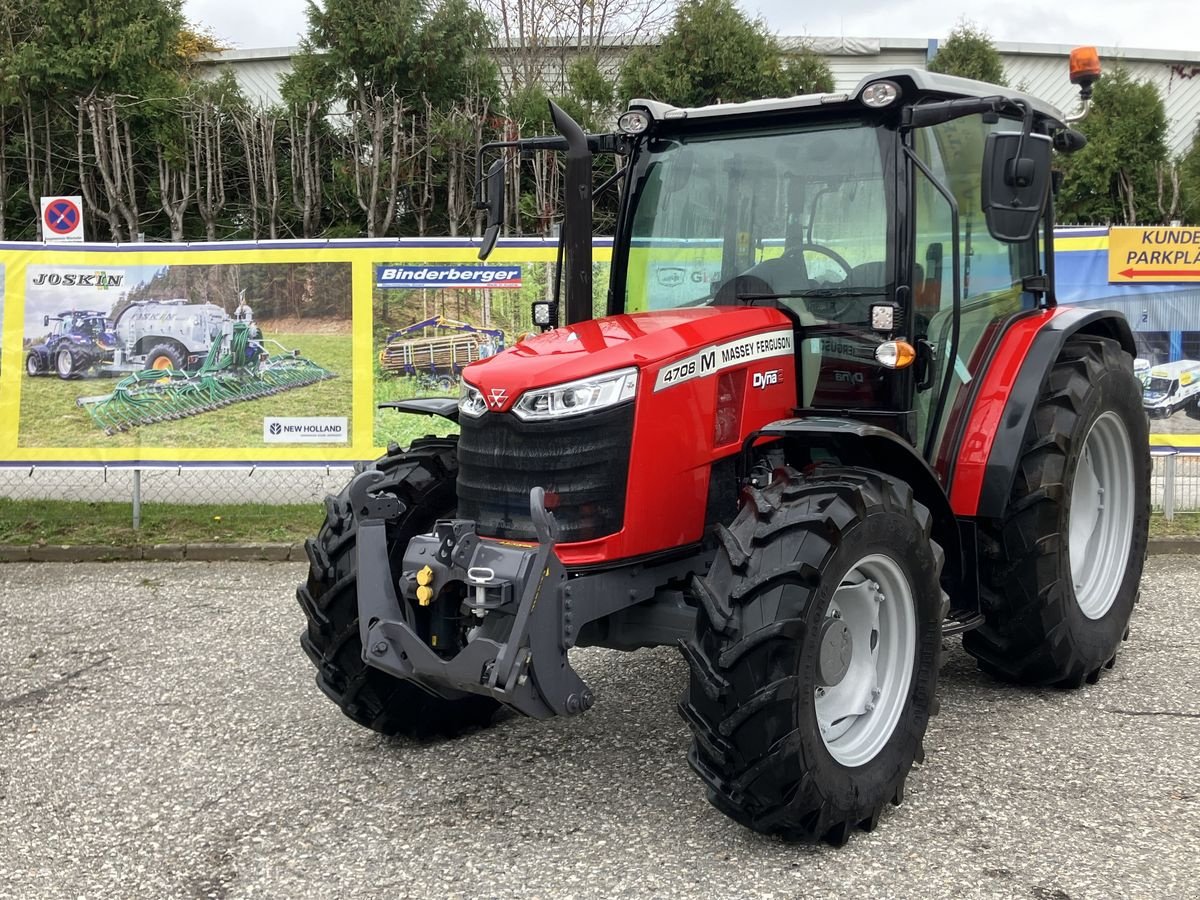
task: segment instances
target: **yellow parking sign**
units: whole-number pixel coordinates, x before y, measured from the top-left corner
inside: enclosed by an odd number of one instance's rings
[[[1110,283],[1155,282],[1200,282],[1200,228],[1184,227],[1115,227],[1110,230],[1108,256],[1108,279]]]

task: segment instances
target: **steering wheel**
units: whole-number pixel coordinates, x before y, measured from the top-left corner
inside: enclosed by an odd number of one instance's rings
[[[811,311],[823,318],[830,320],[843,320],[854,303],[855,298],[837,297],[806,297],[805,302]],[[833,249],[819,244],[806,242],[788,249],[783,253],[781,258],[788,259],[802,258],[803,254],[810,251],[829,258],[844,270],[845,276],[843,280],[847,285],[852,276],[853,268],[845,258]]]
[[[787,250],[782,254],[782,258],[794,258],[802,255],[806,252],[811,251],[830,258],[844,270],[846,280],[850,279],[853,268],[847,260],[833,249],[814,243],[803,243]]]

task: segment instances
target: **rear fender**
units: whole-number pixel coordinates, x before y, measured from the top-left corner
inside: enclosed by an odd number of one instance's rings
[[[997,519],[1003,516],[1008,505],[1028,426],[1043,386],[1063,348],[1071,337],[1082,334],[1108,338],[1117,341],[1125,352],[1136,357],[1133,335],[1127,320],[1119,312],[1075,307],[1058,307],[1042,328],[1037,331],[1027,349],[1017,377],[1003,408],[1003,412],[993,435],[976,507],[973,511],[962,508],[955,494],[955,509],[961,515]],[[953,476],[956,486],[965,473],[956,469]]]
[[[782,439],[786,458],[791,465],[802,469],[809,464],[831,458],[839,464],[871,469],[891,475],[911,485],[916,500],[929,509],[932,516],[933,539],[943,548],[946,558],[942,576],[944,586],[955,610],[978,611],[978,600],[973,523],[960,523],[936,474],[912,446],[890,430],[852,419],[832,417],[813,417],[775,421],[749,436],[744,445],[747,455],[757,438],[775,436]]]

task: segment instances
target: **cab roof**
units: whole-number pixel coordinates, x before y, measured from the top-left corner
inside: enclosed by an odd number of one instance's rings
[[[784,98],[770,98],[738,103],[721,103],[691,108],[677,107],[650,99],[633,99],[628,107],[646,109],[656,121],[684,121],[758,115],[846,104],[857,101],[866,87],[874,82],[885,80],[897,82],[902,88],[900,103],[907,104],[918,98],[945,100],[999,96],[1028,103],[1037,115],[1061,125],[1065,123],[1065,116],[1059,109],[1040,99],[1024,93],[984,82],[912,68],[898,68],[873,74],[862,79],[852,91],[808,94]]]

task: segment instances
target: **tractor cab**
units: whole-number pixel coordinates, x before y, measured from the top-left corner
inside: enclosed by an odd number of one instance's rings
[[[964,393],[1008,318],[1053,304],[1053,211],[1049,196],[1051,149],[1074,150],[1085,143],[1061,112],[1033,97],[986,84],[917,70],[896,70],[865,78],[853,91],[684,109],[649,100],[633,100],[614,134],[585,136],[559,109],[554,114],[569,150],[568,175],[589,183],[568,188],[564,240],[568,323],[590,318],[593,310],[577,275],[590,268],[590,211],[579,198],[589,196],[593,154],[612,152],[622,161],[620,213],[615,237],[607,307],[610,315],[694,308],[773,308],[784,314],[794,327],[797,353],[796,410],[844,414],[893,431],[936,465],[948,424],[961,424]],[[495,215],[502,191],[492,185],[482,205]],[[545,328],[558,318],[542,311]]]

